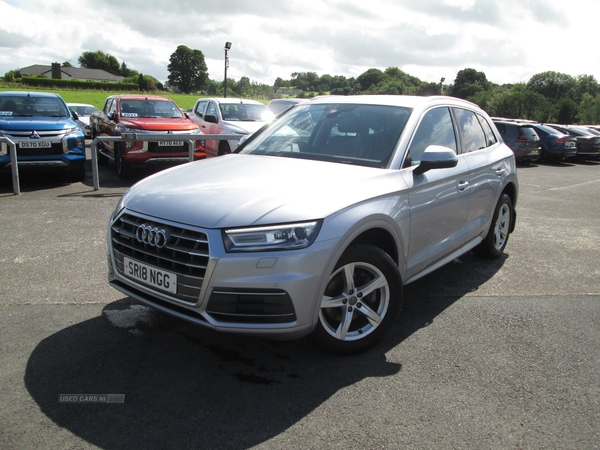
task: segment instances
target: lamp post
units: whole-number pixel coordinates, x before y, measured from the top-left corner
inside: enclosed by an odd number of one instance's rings
[[[227,70],[229,66],[229,62],[228,51],[231,47],[231,42],[226,42],[225,45],[224,50],[225,54],[224,67],[224,98],[226,98],[227,90]]]
[[[443,76],[440,81],[440,95],[444,94],[443,93],[443,84],[445,80],[445,79]]]

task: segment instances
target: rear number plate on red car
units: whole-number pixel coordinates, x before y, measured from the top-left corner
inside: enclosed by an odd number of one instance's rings
[[[183,146],[185,142],[181,141],[158,141],[158,146]]]
[[[124,257],[124,271],[125,275],[161,290],[176,294],[177,292],[177,275],[173,273],[154,267],[126,257]]]

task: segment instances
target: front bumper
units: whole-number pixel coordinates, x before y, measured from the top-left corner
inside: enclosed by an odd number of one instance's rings
[[[85,141],[82,133],[78,135],[44,137],[39,140],[35,140],[18,136],[7,135],[6,137],[15,143],[19,168],[38,169],[51,169],[56,168],[75,169],[84,164],[86,159],[85,148]],[[0,170],[9,170],[11,166],[10,152],[6,143],[0,143]],[[21,148],[22,143],[30,143],[33,142],[44,142],[48,143],[48,147],[28,148]]]
[[[108,281],[116,289],[156,309],[202,326],[219,331],[283,339],[292,339],[308,334],[313,328],[327,266],[335,245],[334,241],[316,242],[305,249],[273,252],[239,253],[227,253],[224,248],[220,230],[201,229],[133,214],[126,211],[110,224],[108,236],[107,255],[109,268]],[[135,231],[141,224],[166,230],[168,235],[180,237],[186,235],[189,241],[204,242],[188,251],[193,257],[184,256],[170,249],[168,255],[137,241]],[[177,292],[168,292],[127,275],[124,262],[133,260],[170,272],[177,277]],[[179,240],[177,251],[188,245]]]

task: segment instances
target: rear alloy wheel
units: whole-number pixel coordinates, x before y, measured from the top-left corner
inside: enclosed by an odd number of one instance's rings
[[[486,237],[473,251],[479,256],[492,259],[498,258],[504,251],[508,241],[511,230],[513,218],[513,206],[511,198],[506,194],[502,194],[498,203],[495,209],[493,222]]]
[[[319,347],[336,354],[350,354],[362,352],[370,348],[380,341],[395,322],[402,303],[402,287],[401,278],[397,267],[389,255],[379,248],[366,245],[350,246],[340,259],[330,277],[321,302],[318,323],[310,337]]]
[[[130,165],[124,162],[122,147],[119,143],[115,143],[114,149],[115,157],[115,162],[117,175],[122,179],[128,179],[131,175],[131,170]]]

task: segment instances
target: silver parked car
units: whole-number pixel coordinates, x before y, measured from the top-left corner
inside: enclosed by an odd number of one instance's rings
[[[227,140],[205,140],[206,158],[228,154],[235,150],[242,139],[247,137],[272,120],[275,115],[263,103],[253,100],[234,98],[200,98],[196,102],[189,116],[191,120],[199,125],[203,134],[211,134],[240,135],[240,140],[233,139]]]
[[[515,222],[518,187],[514,153],[505,145],[487,114],[474,104],[449,97],[370,96],[325,97],[302,104],[250,138],[233,154],[188,164],[153,175],[132,187],[122,198],[111,217],[108,232],[109,283],[117,289],[157,309],[214,330],[276,338],[293,338],[308,335],[326,350],[342,354],[363,351],[378,342],[395,322],[403,300],[403,287],[471,250],[490,259],[502,255]]]
[[[77,113],[78,117],[77,123],[80,127],[84,133],[86,138],[91,138],[90,116],[95,113],[99,112],[98,108],[90,104],[76,103],[67,103],[67,105],[71,111]]]

